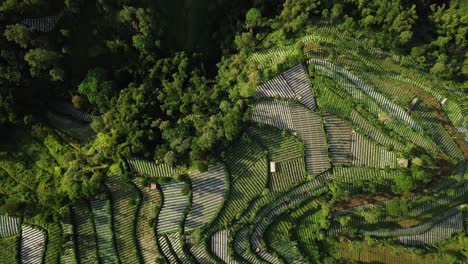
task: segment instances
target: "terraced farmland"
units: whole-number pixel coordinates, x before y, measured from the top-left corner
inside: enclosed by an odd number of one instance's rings
[[[140,201],[140,197],[137,189],[131,182],[119,176],[111,176],[106,183],[106,185],[110,193],[110,197],[113,220],[113,225],[116,247],[119,258],[122,263],[139,263],[140,257],[138,250],[136,238],[136,218],[138,206]]]
[[[5,215],[0,215],[0,237],[6,237],[16,235],[20,233],[21,219],[17,217],[13,217]]]
[[[183,195],[182,190],[185,183],[177,182],[171,182],[161,186],[163,197],[163,203],[158,218],[156,228],[158,235],[177,231],[184,218],[184,215],[188,205],[190,196]]]
[[[275,192],[283,191],[295,185],[305,179],[306,172],[305,169],[305,159],[302,144],[298,139],[291,135],[286,135],[279,130],[273,128],[249,127],[247,130],[248,135],[253,138],[256,142],[260,143],[268,152],[268,160],[275,163],[275,172],[270,172],[269,179],[270,189]]]
[[[186,217],[185,224],[185,230],[188,231],[202,227],[215,217],[217,212],[221,209],[226,190],[226,176],[224,168],[221,164],[217,164],[214,166],[210,166],[206,172],[198,172],[191,175],[191,181],[193,193],[192,196],[192,205],[190,210]]]
[[[99,260],[105,263],[114,263],[118,262],[117,254],[116,250],[114,246],[114,239],[112,231],[113,230],[112,223],[112,218],[109,199],[104,198],[99,198],[91,200],[91,207],[93,215],[94,222],[96,230],[98,250]]]
[[[384,167],[395,168],[397,165],[397,157],[396,153],[389,151],[382,147],[375,144],[369,140],[358,133],[354,132],[351,138],[351,153],[352,165],[357,166],[371,167],[380,168],[386,168]]]
[[[81,263],[94,263],[98,261],[97,246],[96,236],[94,224],[89,206],[87,202],[82,201],[72,208],[73,221],[74,229],[74,233],[77,249],[77,257]]]
[[[405,59],[383,51],[330,27],[310,21],[307,34],[282,47],[271,47],[277,42],[268,38],[246,54],[256,74],[235,76],[236,81],[248,79],[252,92],[241,84],[229,90],[229,95],[237,100],[236,105],[220,100],[215,103],[221,113],[243,109],[245,116],[232,120],[216,113],[209,117],[200,129],[193,121],[201,117],[191,113],[176,126],[168,121],[177,112],[189,112],[189,105],[160,105],[130,96],[110,103],[130,104],[134,100],[164,116],[154,122],[131,107],[132,118],[119,120],[121,127],[117,129],[107,127],[111,118],[121,118],[121,113],[96,115],[100,111],[82,111],[67,103],[55,103],[46,107],[44,117],[55,129],[54,134],[70,143],[61,149],[49,141],[44,143],[52,154],[44,154],[37,143],[23,147],[24,156],[0,151],[0,202],[8,208],[27,208],[21,199],[29,195],[37,200],[50,198],[35,194],[34,189],[56,188],[70,206],[53,208],[54,212],[35,218],[31,209],[16,215],[0,214],[0,243],[16,242],[13,259],[20,263],[258,263],[346,263],[354,261],[388,263],[466,263],[468,184],[466,94],[444,86],[446,84],[404,65]],[[57,16],[21,22],[38,31],[48,32],[66,12]],[[175,83],[204,83],[193,76],[183,81],[174,73],[172,82],[162,82],[163,89],[177,88]],[[142,20],[145,9],[129,9],[119,15],[123,21],[134,14]],[[52,181],[63,174],[66,180],[57,185],[34,181],[37,177]],[[140,35],[134,35],[133,44],[139,52],[150,48],[138,42]],[[168,70],[157,63],[150,75],[165,74]],[[148,145],[124,142],[124,136],[131,128],[131,142],[147,141]],[[147,83],[137,87],[133,83],[124,91],[145,90]],[[6,194],[14,183],[21,185],[8,200]],[[76,168],[80,162],[92,164],[91,169],[82,171]],[[119,154],[114,156],[100,153],[106,146]],[[196,138],[184,140],[185,135],[203,130]],[[121,42],[105,42],[111,51]],[[146,26],[144,20],[133,24],[134,29]],[[69,193],[85,199],[67,199]],[[209,98],[192,98],[208,104]],[[156,138],[165,144],[154,148]],[[74,154],[60,156],[58,150]],[[255,35],[256,41],[263,36],[261,32]],[[33,161],[29,165],[16,159]],[[94,181],[103,183],[92,189]],[[220,63],[220,72],[228,71]],[[239,132],[232,127],[239,122]],[[157,97],[171,96],[162,92]],[[203,142],[211,147],[199,147]]]
[[[145,185],[142,179],[138,179],[135,183],[141,194],[141,204],[138,212],[137,221],[137,226],[136,230],[139,248],[144,263],[145,262],[154,262],[161,256],[157,246],[155,223],[156,225],[157,208],[162,202],[161,194],[159,190],[152,190],[149,185]]]
[[[305,148],[306,164],[309,175],[317,175],[330,168],[325,133],[323,129],[321,117],[302,106],[297,103],[275,100],[273,101],[263,101],[256,105],[253,111],[252,117],[252,121],[269,125],[274,126],[280,129],[287,130],[296,135],[303,141]]]
[[[46,236],[43,231],[28,225],[22,225],[21,230],[21,255],[20,257],[21,263],[39,263],[42,261],[43,255],[45,251],[46,240]]]

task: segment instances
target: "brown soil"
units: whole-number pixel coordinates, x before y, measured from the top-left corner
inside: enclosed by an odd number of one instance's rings
[[[438,177],[433,177],[433,178],[430,183],[423,187],[427,188],[431,188],[436,186],[442,182],[452,174],[454,167],[454,165],[445,158],[445,156],[440,153],[438,154],[439,158],[438,166],[439,168],[439,175],[436,176]]]
[[[414,192],[407,192],[400,195],[392,194],[394,193],[381,194],[370,196],[365,196],[360,194],[354,195],[349,195],[343,197],[346,202],[336,203],[332,209],[334,211],[339,211],[347,208],[356,206],[364,204],[373,203],[378,201],[391,199],[396,198],[405,198],[416,195]],[[438,165],[440,169],[438,177],[433,177],[430,183],[426,185],[418,187],[415,192],[419,192],[425,189],[431,188],[436,186],[443,181],[452,174],[453,168],[453,164],[446,159],[445,155],[439,153],[438,155],[440,159]]]
[[[468,145],[462,138],[460,134],[457,129],[453,126],[451,122],[441,108],[441,105],[436,101],[434,97],[427,93],[419,89],[413,87],[412,92],[418,95],[423,102],[433,110],[437,119],[439,123],[443,125],[444,129],[448,132],[451,137],[454,137],[457,144],[463,152],[465,159],[468,159]],[[407,88],[411,89],[408,85]]]
[[[335,204],[332,210],[337,211],[356,206],[364,204],[373,203],[377,201],[390,199],[402,197],[403,198],[410,197],[416,194],[413,192],[408,192],[401,195],[392,194],[394,193],[381,194],[370,196],[365,196],[360,194],[354,195],[350,195],[344,196],[345,202]],[[442,182],[448,177],[452,174],[453,168],[453,164],[447,160],[443,154],[439,153],[438,155],[440,159],[438,165],[440,169],[440,173],[438,177],[434,177],[427,185],[417,187],[415,192],[419,192],[425,189],[431,188],[436,186]]]

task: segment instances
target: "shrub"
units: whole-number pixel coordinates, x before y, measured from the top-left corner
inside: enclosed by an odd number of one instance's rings
[[[83,97],[78,95],[74,95],[72,98],[72,103],[74,108],[78,109],[82,109],[84,107],[85,103],[85,99]]]
[[[395,177],[394,180],[394,184],[391,188],[393,193],[394,192],[396,194],[400,194],[406,192],[408,192],[414,189],[415,185],[412,177],[410,176],[405,175],[404,173],[401,173]]]
[[[184,184],[184,185],[181,192],[183,194],[181,195],[187,196],[190,192],[190,186],[188,184]]]

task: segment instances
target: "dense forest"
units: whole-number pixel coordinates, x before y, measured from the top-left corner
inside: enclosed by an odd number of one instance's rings
[[[284,44],[300,35],[308,23],[317,22],[332,25],[386,51],[401,55],[400,65],[418,65],[419,69],[442,79],[448,87],[464,92],[467,88],[468,61],[467,52],[468,4],[461,0],[376,1],[364,0],[313,1],[307,0],[199,1],[53,0],[7,0],[0,3],[0,118],[0,157],[3,163],[23,170],[32,184],[27,187],[11,180],[2,181],[1,209],[14,214],[20,211],[34,215],[39,213],[48,218],[65,209],[69,203],[96,193],[109,172],[118,172],[122,157],[136,156],[175,166],[203,170],[218,153],[218,148],[238,139],[247,121],[246,110],[256,86],[274,73],[270,70],[262,70],[247,57],[254,51]],[[90,141],[68,144],[64,137],[50,130],[45,118],[48,109],[56,103],[64,101],[94,117],[91,127],[97,136]],[[27,19],[50,16],[48,24],[33,29]],[[40,171],[30,170],[31,163],[39,164]],[[40,155],[45,147],[51,155]]]

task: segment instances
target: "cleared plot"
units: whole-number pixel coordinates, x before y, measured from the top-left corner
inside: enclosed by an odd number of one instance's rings
[[[333,164],[338,165],[350,165],[351,145],[351,127],[342,119],[336,116],[329,114],[324,114],[324,126],[327,136],[329,148],[330,157]]]
[[[302,104],[309,108],[314,110],[317,108],[312,89],[306,72],[303,65],[299,64],[286,71],[282,73],[286,81],[289,85],[295,92],[296,96]]]
[[[390,168],[395,168],[397,165],[397,156],[394,152],[388,151],[384,148],[377,145],[368,139],[358,133],[353,131],[352,135],[351,146],[351,151],[352,165],[357,166],[361,166],[379,168],[389,167]]]
[[[256,122],[265,124],[276,127],[283,130],[294,131],[293,116],[292,118],[291,107],[292,103],[291,102],[276,100],[270,101],[264,101],[258,102],[253,110],[251,119]]]
[[[99,198],[91,200],[91,207],[93,215],[97,238],[98,254],[100,262],[105,263],[118,263],[117,253],[114,246],[114,242],[112,228],[112,218],[110,210],[110,204],[108,199],[104,198]]]
[[[272,79],[264,83],[257,87],[256,91],[253,96],[256,100],[262,97],[272,97],[272,98],[276,97],[293,99],[296,98],[296,93],[289,85],[286,81],[283,75],[280,74]]]
[[[137,223],[137,228],[136,232],[139,245],[140,252],[144,263],[155,263],[156,259],[161,256],[160,255],[157,248],[157,244],[155,231],[156,207],[161,205],[162,202],[161,197],[159,190],[151,190],[149,186],[144,186],[143,179],[136,179],[135,183],[139,189],[141,194],[141,203],[140,208],[138,212]]]
[[[46,244],[46,237],[45,233],[41,230],[32,227],[28,225],[22,225],[21,229],[21,252],[20,257],[21,263],[41,263],[43,256]]]
[[[0,237],[6,237],[16,235],[20,233],[21,219],[17,217],[13,217],[6,215],[0,215]]]
[[[178,230],[179,226],[183,220],[185,211],[188,205],[189,201],[189,195],[183,195],[182,192],[185,183],[181,182],[169,182],[171,183],[162,184],[161,187],[163,195],[163,203],[157,222],[157,234],[159,235],[171,232],[174,232]]]
[[[306,174],[304,153],[301,142],[298,139],[279,130],[271,127],[249,127],[247,130],[248,135],[265,148],[268,152],[269,161],[275,162],[276,172],[270,172],[270,186],[272,191],[276,192],[284,190],[294,185],[298,182],[304,179]]]
[[[47,111],[46,117],[50,124],[69,136],[75,138],[81,142],[86,142],[92,140],[95,136],[94,131],[89,127],[89,123],[74,119],[70,117],[63,115],[51,111]]]
[[[298,137],[301,139],[305,146],[305,151],[307,171],[312,175],[317,175],[329,169],[331,166],[329,159],[326,139],[324,129],[322,125],[322,121],[320,116],[297,104],[293,104],[291,111],[292,113],[294,126]]]
[[[192,187],[192,206],[185,220],[185,230],[190,231],[203,226],[214,218],[222,205],[226,190],[226,174],[222,165],[220,163],[213,166],[209,166],[207,171],[200,173],[200,172],[191,174],[190,176]]]
[[[138,206],[140,199],[138,191],[132,183],[120,176],[115,175],[108,178],[106,185],[110,192],[110,195],[114,227],[114,232],[117,250],[121,263],[139,263],[139,253],[137,250],[137,242],[135,241],[136,235],[136,215]]]
[[[222,230],[217,232],[211,237],[211,252],[212,252],[220,259],[225,263],[236,263],[235,261],[231,260],[231,259],[228,253],[228,231],[226,230]]]
[[[141,159],[135,158],[128,158],[127,161],[129,165],[131,172],[144,174],[155,177],[171,177],[179,172],[178,170],[165,164],[159,164],[159,165],[153,162]]]
[[[169,241],[174,252],[179,260],[183,263],[192,263],[191,259],[187,255],[184,251],[183,245],[181,239],[181,238],[178,233],[171,233],[173,234],[166,235],[166,236]]]
[[[69,216],[68,215],[61,220],[62,233],[63,237],[62,240],[62,246],[63,251],[60,257],[60,263],[67,264],[73,264],[77,263],[77,261],[75,249],[75,243],[73,227]]]
[[[76,232],[77,254],[80,263],[98,263],[97,247],[95,230],[91,212],[88,205],[85,201],[80,201],[77,205],[72,208],[73,216],[73,220]]]
[[[256,104],[251,117],[253,121],[273,126],[282,129],[287,130],[295,134],[301,139],[305,146],[306,165],[308,173],[312,175],[317,175],[331,167],[328,157],[327,145],[323,128],[320,116],[314,113],[297,103],[274,100],[275,101],[266,101]]]
[[[175,252],[174,251],[171,247],[170,243],[167,237],[165,236],[158,236],[158,242],[162,252],[169,264],[170,263],[180,263],[176,256]]]
[[[458,233],[463,231],[463,213],[460,212],[453,216],[436,225],[430,229],[420,234],[409,236],[400,236],[398,240],[402,243],[410,245],[418,245],[431,244],[439,242],[444,240],[450,238],[453,234]]]
[[[285,99],[294,99],[298,100],[307,107],[316,110],[316,105],[311,86],[306,72],[303,65],[299,64],[291,68],[286,71],[263,84],[258,87],[254,95],[254,98],[258,99],[262,97],[268,97],[273,98],[277,97]]]

